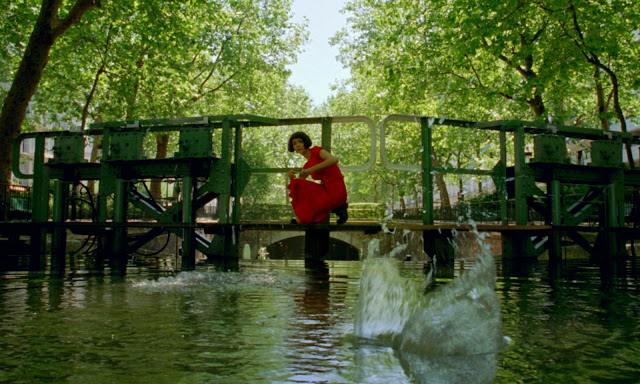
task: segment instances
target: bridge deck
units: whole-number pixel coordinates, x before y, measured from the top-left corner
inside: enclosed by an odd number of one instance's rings
[[[417,222],[397,222],[382,224],[378,222],[370,221],[352,221],[342,225],[330,224],[302,225],[267,222],[261,223],[258,222],[242,224],[242,230],[258,230],[271,231],[321,229],[332,231],[362,231],[370,233],[374,233],[386,229],[390,231],[399,230],[424,231],[469,231],[474,229],[473,225],[469,224],[444,223],[431,225],[424,225]],[[479,232],[498,232],[521,231],[547,231],[553,228],[549,225],[508,225],[486,224],[477,224],[475,227]]]
[[[284,222],[246,222],[235,225],[242,231],[258,230],[263,231],[302,231],[312,229],[335,231],[359,231],[367,233],[376,233],[384,230],[437,231],[470,231],[476,229],[480,232],[543,232],[554,230],[581,231],[589,232],[603,230],[596,227],[579,226],[525,225],[479,224],[474,225],[463,223],[442,223],[431,225],[424,225],[418,222],[405,222],[381,223],[373,221],[351,221],[342,225],[338,225],[334,223],[328,224],[303,225]],[[50,231],[57,227],[63,226],[74,232],[90,234],[113,228],[170,228],[174,229],[185,228],[190,228],[202,230],[206,233],[216,234],[233,225],[223,224],[215,222],[197,222],[193,224],[183,223],[167,223],[132,221],[121,223],[105,222],[105,223],[74,221],[70,221],[63,223],[55,223],[50,221],[45,223],[19,222],[0,222],[0,233],[7,234],[27,234],[36,229],[46,229]],[[633,228],[617,228],[614,230],[627,231],[633,231]]]

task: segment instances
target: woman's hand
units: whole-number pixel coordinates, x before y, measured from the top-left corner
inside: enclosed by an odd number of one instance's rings
[[[291,180],[295,179],[296,177],[296,172],[293,170],[289,170],[287,174],[288,178]]]
[[[313,172],[309,170],[311,169],[302,169],[299,175],[299,178],[305,179]]]

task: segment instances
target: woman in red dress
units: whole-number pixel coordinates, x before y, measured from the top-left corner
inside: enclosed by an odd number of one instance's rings
[[[297,132],[291,135],[288,145],[289,152],[295,152],[308,159],[299,175],[291,169],[288,173],[291,202],[296,216],[292,221],[303,224],[321,223],[328,219],[331,212],[336,213],[339,218],[337,223],[342,224],[348,220],[347,207],[347,194],[343,176],[337,164],[339,159],[319,146],[311,147],[312,143],[308,135],[303,132]],[[322,183],[318,183],[307,180],[308,175]]]

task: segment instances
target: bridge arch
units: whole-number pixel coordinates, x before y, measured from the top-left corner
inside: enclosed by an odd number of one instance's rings
[[[250,244],[251,254],[251,259],[258,259],[258,248],[265,247],[271,259],[282,259],[286,258],[291,259],[302,258],[304,254],[304,241],[305,233],[302,231],[242,231],[240,239],[240,250],[246,244]],[[330,237],[329,254],[328,258],[334,260],[359,260],[363,255],[370,237],[360,233],[354,232],[332,232]]]
[[[304,257],[305,243],[305,235],[284,238],[267,246],[267,250],[270,259],[300,259]],[[360,260],[360,249],[342,240],[332,237],[331,236],[329,246],[329,252],[326,258],[332,260]]]

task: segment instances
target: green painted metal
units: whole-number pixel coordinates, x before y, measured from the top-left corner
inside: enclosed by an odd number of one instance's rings
[[[49,169],[44,167],[45,137],[41,135],[35,136],[35,147],[33,173],[33,186],[32,191],[33,195],[32,204],[32,221],[37,224],[43,224],[48,221],[49,205]],[[43,227],[37,227],[32,231],[30,240],[32,251],[32,256],[30,260],[30,269],[35,271],[44,269],[46,265],[46,242],[47,232]],[[14,161],[14,172],[18,177],[25,176],[19,172],[19,166],[15,166],[18,162],[14,160],[19,158],[19,149],[19,145],[14,144],[14,155],[17,153],[18,155],[13,157]]]
[[[250,174],[246,168],[240,166],[240,162],[244,162],[242,158],[242,147],[243,127],[241,124],[236,126],[235,130],[234,153],[234,161],[231,187],[230,194],[233,198],[232,223],[239,223],[241,215],[241,187],[239,182],[241,178],[245,179],[245,183],[242,186],[242,190],[246,184],[250,175]]]
[[[434,223],[433,200],[433,173],[434,169],[433,164],[432,149],[432,131],[433,121],[423,117],[420,122],[421,126],[422,148],[422,178],[423,200],[423,211],[422,220],[424,225],[430,225]]]
[[[128,130],[113,131],[111,134],[111,139],[107,159],[109,161],[123,161],[138,160],[143,158],[143,144],[145,132],[138,129]]]
[[[237,198],[241,197],[250,179],[251,174],[252,170],[251,166],[243,159],[239,158],[234,165],[236,170],[236,177],[232,190],[232,195]]]
[[[331,148],[332,142],[331,144],[332,118],[326,117],[322,119],[321,130],[322,128],[321,139],[321,146],[326,150],[330,152],[331,152]]]
[[[175,157],[180,158],[201,158],[212,157],[213,155],[212,133],[208,127],[204,127],[201,129],[184,129],[180,130],[179,143],[179,151],[175,153]]]
[[[507,162],[506,135],[506,131],[504,129],[500,129],[499,133],[500,155],[500,160],[494,169],[494,179],[500,203],[500,215],[502,224],[507,225],[509,220],[508,215],[508,201],[507,180],[506,182],[507,174],[506,166]]]
[[[549,182],[549,190],[551,225],[563,225],[563,217],[562,198],[561,185],[560,181],[554,179]],[[556,262],[560,260],[562,251],[561,234],[559,231],[555,231],[550,234],[548,247],[549,251],[549,260],[552,262]]]
[[[183,239],[183,269],[195,269],[195,250],[200,251],[212,259],[237,260],[237,237],[240,231],[241,199],[253,173],[285,173],[289,169],[271,168],[252,169],[243,156],[242,130],[271,126],[321,125],[322,146],[331,151],[331,139],[336,126],[343,123],[363,123],[371,128],[370,159],[365,165],[340,165],[344,171],[364,171],[374,165],[376,156],[376,127],[370,119],[360,116],[277,119],[248,115],[228,115],[190,118],[149,120],[130,122],[110,122],[91,125],[90,129],[82,132],[40,132],[20,135],[14,144],[13,172],[20,178],[33,178],[33,221],[36,225],[31,234],[31,243],[36,257],[32,258],[32,269],[44,269],[44,254],[49,218],[50,181],[55,181],[53,221],[62,229],[54,231],[54,252],[63,253],[62,230],[66,224],[64,215],[69,184],[84,180],[93,180],[98,183],[97,214],[101,230],[98,234],[115,271],[124,272],[127,252],[132,251],[127,241],[127,228],[132,225],[127,219],[129,202],[145,212],[158,224],[166,225],[164,231],[156,228],[145,235],[146,239],[169,230]],[[422,224],[434,224],[434,173],[492,176],[500,198],[500,220],[502,224],[529,224],[529,212],[535,210],[557,229],[558,236],[565,234],[593,252],[597,249],[571,227],[578,227],[595,212],[602,214],[602,230],[624,228],[624,187],[630,185],[640,185],[640,173],[621,168],[621,147],[623,143],[640,143],[640,139],[625,133],[609,133],[588,129],[519,121],[475,122],[409,115],[389,115],[380,124],[380,156],[383,164],[393,170],[422,172],[423,210]],[[440,126],[495,131],[500,135],[500,159],[492,169],[457,169],[433,166],[433,131]],[[418,165],[388,164],[385,151],[385,125],[393,120],[415,124],[421,133],[423,148]],[[134,187],[138,181],[153,178],[172,178],[181,188],[182,199],[170,207],[163,206],[150,196]],[[145,158],[143,145],[146,136],[166,132],[179,132],[178,152],[166,159]],[[565,144],[566,137],[594,140],[591,166],[579,166],[567,163]],[[217,203],[220,228],[211,240],[195,229],[195,211],[215,199]],[[20,143],[27,138],[35,138],[34,173],[29,175],[19,171]],[[582,199],[579,207],[564,207],[563,187],[573,183],[593,186]],[[514,235],[508,246],[523,254],[531,254],[537,239],[524,235]],[[435,238],[425,234],[425,249],[436,249],[447,258],[451,251],[447,236]],[[87,162],[84,158],[84,144],[89,141],[102,142],[103,153],[99,162]],[[623,240],[615,233],[600,242],[622,252]],[[54,140],[54,160],[44,163],[45,140]],[[525,152],[525,143],[533,141],[536,154],[530,163]],[[508,135],[513,139],[513,161],[508,165]],[[212,138],[216,135],[221,147],[220,156],[214,155]],[[548,242],[555,245],[550,251],[560,254],[557,237]],[[513,202],[515,212],[509,212],[509,206]]]
[[[543,216],[546,223],[551,224],[556,228],[550,236],[539,237],[517,234],[503,234],[503,246],[514,257],[535,257],[548,248],[554,260],[559,260],[561,251],[561,237],[565,233],[592,254],[600,250],[582,236],[578,231],[593,211],[600,211],[609,216],[600,226],[608,235],[603,237],[602,246],[616,254],[624,244],[615,231],[624,227],[624,193],[620,193],[626,186],[638,186],[638,173],[632,170],[617,171],[621,166],[621,143],[640,143],[640,139],[632,137],[629,133],[599,131],[592,129],[551,125],[543,122],[509,121],[481,122],[477,123],[443,119],[428,118],[435,130],[439,125],[474,129],[500,131],[500,160],[492,170],[468,169],[432,168],[431,172],[446,174],[489,175],[493,178],[500,201],[500,215],[502,224],[527,225],[530,221],[530,212],[534,211]],[[381,154],[382,163],[392,170],[423,172],[423,180],[430,166],[427,162],[433,150],[432,146],[423,146],[422,165],[392,164],[387,161],[385,150],[385,127],[392,121],[398,121],[418,123],[427,118],[413,115],[389,115],[382,121],[380,130]],[[595,159],[590,166],[570,165],[566,149],[566,138],[594,140],[595,146],[591,148]],[[594,186],[570,212],[562,206],[563,187],[572,184],[584,184]],[[513,165],[507,165],[507,132],[513,136]],[[529,161],[525,152],[525,144],[529,139],[534,143],[535,157]],[[423,181],[423,197],[429,196],[431,192],[427,183]],[[513,219],[509,214],[509,203],[514,206]],[[598,185],[606,185],[600,194],[596,193]],[[432,203],[424,199],[426,213]],[[546,190],[540,188],[538,184],[547,184]]]
[[[128,181],[118,178],[116,181],[113,203],[113,224],[120,224],[113,228],[113,241],[111,251],[109,255],[111,264],[110,265],[112,273],[117,274],[123,274],[126,270],[126,266],[128,258],[127,251],[127,227],[125,226],[127,219],[127,195]]]
[[[218,208],[218,214],[220,223],[225,224],[230,224],[231,222],[230,208],[231,198],[231,190],[232,176],[231,172],[232,162],[232,120],[223,120],[221,139],[222,144],[220,164],[221,170],[222,172],[216,176],[216,180],[219,187]]]
[[[551,134],[538,134],[533,137],[535,157],[531,161],[539,162],[562,163],[567,161],[567,154],[565,137]]]
[[[594,140],[591,144],[591,164],[594,166],[618,168],[623,167],[622,160],[622,143],[618,141],[608,140]]]
[[[531,182],[531,178],[527,173],[527,168],[524,150],[525,144],[525,135],[523,127],[517,127],[514,132],[514,189],[515,193],[514,197],[515,203],[515,221],[516,225],[525,225],[528,220],[527,198],[529,195],[526,190],[527,184]]]
[[[53,153],[54,156],[51,162],[62,163],[78,163],[87,162],[84,158],[85,138],[83,135],[75,134],[69,134],[60,136],[55,138],[54,142]]]
[[[194,222],[193,198],[194,192],[194,181],[192,175],[186,175],[183,179],[183,186],[182,191],[183,195],[182,206],[182,213],[183,223],[190,224]],[[194,270],[195,266],[194,229],[187,227],[183,229],[182,244],[182,270]]]
[[[507,186],[506,167],[502,160],[499,160],[493,168],[491,176],[493,181],[496,188],[496,195],[498,196],[500,204],[500,220],[503,225],[507,225],[509,220],[508,215],[508,195]]]
[[[55,188],[53,210],[53,222],[59,225],[55,227],[53,232],[51,249],[52,247],[51,268],[52,273],[59,275],[64,275],[66,259],[66,237],[67,231],[65,227],[59,226],[65,221],[66,217],[67,205],[68,183],[62,180],[55,180]]]

